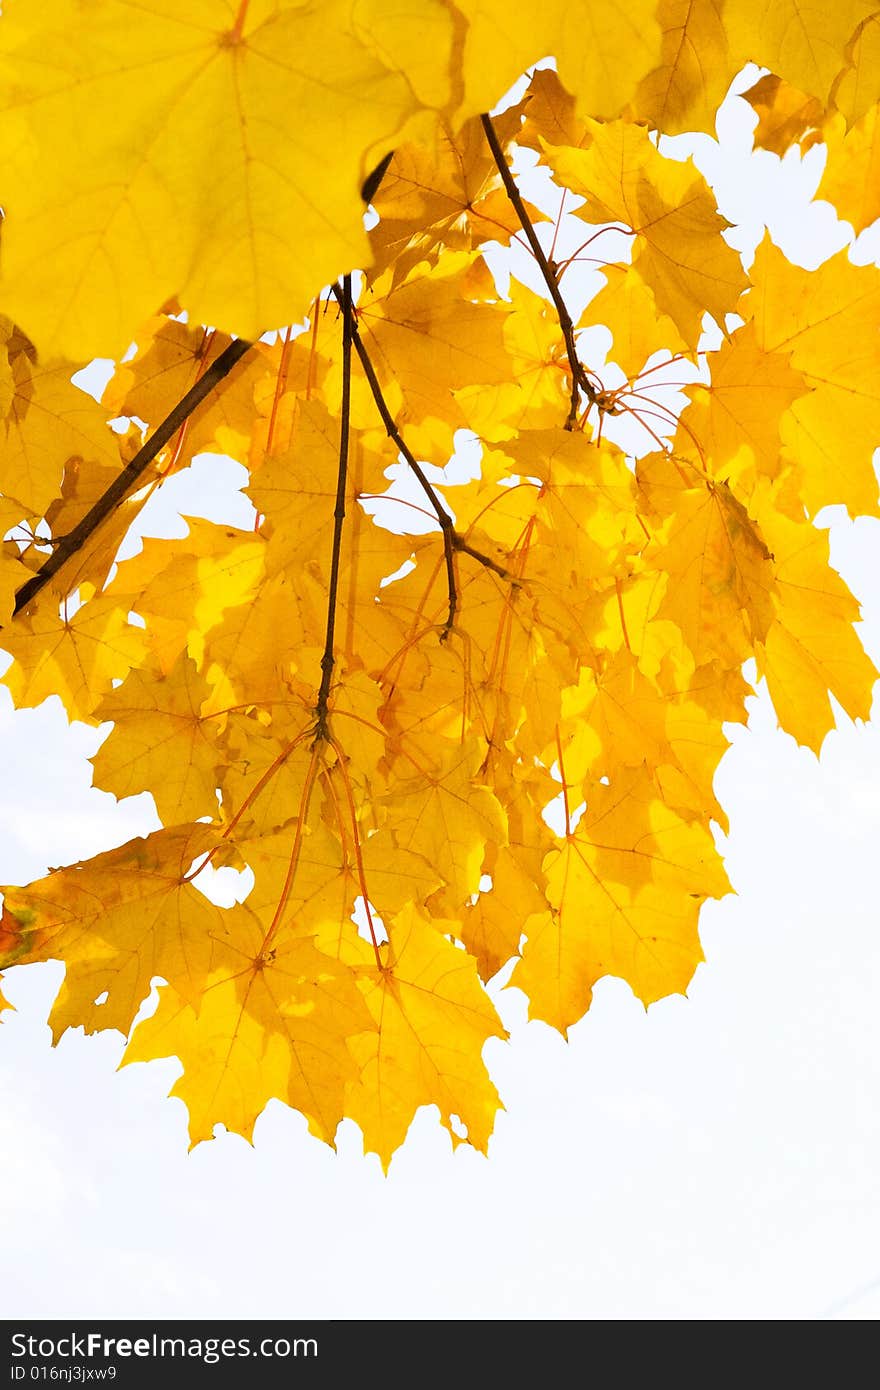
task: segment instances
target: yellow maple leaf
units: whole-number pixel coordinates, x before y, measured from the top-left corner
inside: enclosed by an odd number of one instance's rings
[[[878,70],[880,66],[880,16],[876,11],[868,15],[856,29],[846,48],[845,62],[833,85],[832,94],[834,104],[845,116],[850,126],[860,120],[878,100]]]
[[[636,659],[629,650],[622,650],[596,670],[586,665],[581,668],[578,685],[567,690],[562,701],[562,718],[559,729],[559,749],[564,755],[565,781],[574,787],[589,778],[614,777],[622,767],[656,766],[677,761],[668,740],[666,728],[666,699],[641,672]]]
[[[588,147],[544,146],[544,156],[563,183],[588,201],[575,213],[591,223],[621,223],[636,234],[632,273],[640,275],[652,291],[659,311],[670,317],[688,344],[696,347],[705,311],[722,324],[746,283],[739,257],[720,235],[729,224],[719,215],[713,194],[689,160],[680,164],[659,154],[645,128],[622,121],[605,124],[587,118],[585,125],[590,138]]]
[[[66,961],[67,974],[49,1019],[55,1040],[69,1027],[83,1026],[87,1032],[114,1027],[126,1035],[156,976],[166,979],[192,1004],[199,1000],[210,964],[213,940],[225,937],[239,911],[220,909],[206,899],[187,879],[194,862],[219,843],[216,831],[200,823],[156,831],[81,863],[54,872],[25,888],[4,887],[3,965],[55,959]]]
[[[774,478],[781,469],[781,420],[789,406],[809,389],[803,375],[790,366],[790,352],[768,351],[760,346],[754,321],[748,323],[725,340],[717,351],[707,353],[705,361],[712,377],[708,385],[697,384],[687,389],[693,403],[680,418],[691,439],[698,447],[701,458],[714,475],[741,487],[751,471]]]
[[[645,554],[650,566],[672,577],[657,615],[678,625],[698,667],[716,658],[733,667],[745,660],[755,641],[764,639],[773,617],[772,598],[774,579],[773,557],[756,523],[726,483],[703,479],[697,471],[687,480],[694,485],[679,489],[673,513],[656,534],[654,545]],[[649,476],[645,466],[641,477]]]
[[[876,102],[850,130],[846,132],[844,117],[837,116],[825,125],[824,136],[828,153],[825,167],[816,197],[828,199],[835,207],[840,217],[851,223],[856,235],[880,218],[880,108]]]
[[[93,398],[70,381],[70,365],[36,363],[34,349],[8,319],[0,318],[0,338],[8,353],[7,401],[0,423],[3,445],[1,487],[5,495],[16,500],[29,515],[42,516],[59,492],[66,468],[86,458],[117,474],[121,466],[118,441],[107,426],[107,415]]]
[[[375,275],[393,265],[392,282],[397,284],[422,260],[435,260],[444,247],[466,251],[487,241],[505,241],[520,229],[520,221],[502,189],[501,178],[479,120],[473,118],[456,131],[441,124],[432,148],[411,144],[397,150],[371,202],[380,219],[370,236]],[[504,146],[520,126],[517,112],[506,112],[496,121],[496,133]]]
[[[365,1151],[377,1153],[386,1171],[393,1153],[403,1141],[419,1106],[436,1105],[455,1146],[464,1139],[475,1148],[485,1153],[500,1101],[480,1054],[489,1037],[507,1037],[491,1002],[480,985],[473,957],[457,949],[443,933],[453,930],[453,922],[427,921],[417,910],[409,906],[389,924],[389,943],[383,950],[383,967],[362,973],[361,986],[377,1030],[352,1039],[351,1047],[359,1067],[359,1077],[346,1088],[346,1111],[363,1130]]]
[[[528,939],[509,983],[529,995],[529,1016],[542,1018],[564,1033],[589,1007],[593,984],[604,975],[620,976],[646,1005],[671,993],[683,993],[702,955],[697,928],[699,904],[706,896],[722,897],[730,887],[708,830],[698,824],[689,825],[662,803],[643,774],[635,772],[618,785],[596,785],[578,827],[544,861],[550,910],[528,919],[523,926]]]
[[[871,266],[854,266],[843,250],[812,273],[790,264],[766,237],[758,249],[752,275],[753,287],[744,301],[746,315],[754,319],[757,344],[765,351],[789,353],[791,366],[801,373],[810,391],[791,405],[780,426],[786,455],[797,465],[802,499],[812,514],[826,504],[843,503],[851,514],[878,515],[878,485],[872,455],[877,442],[877,413],[880,396],[880,349],[876,327],[880,303],[880,271]]]
[[[140,553],[120,563],[115,577],[106,591],[121,610],[135,612],[147,623],[142,638],[144,647],[155,652],[163,670],[170,671],[181,652],[186,650],[199,663],[204,653],[205,634],[221,621],[226,611],[252,599],[264,574],[266,543],[261,536],[198,518],[185,518],[189,529],[184,551],[176,541],[148,539]]]
[[[826,733],[836,725],[829,695],[833,695],[851,718],[867,719],[871,712],[873,685],[879,675],[851,624],[859,619],[859,607],[843,580],[828,563],[829,547],[827,533],[786,517],[775,508],[769,498],[759,511],[762,529],[774,551],[777,579],[774,620],[757,648],[758,671],[765,676],[781,727],[818,754]]]
[[[374,359],[381,384],[388,390],[391,409],[415,450],[443,464],[451,454],[455,429],[467,426],[467,419],[454,402],[453,393],[464,386],[497,384],[509,378],[502,328],[508,310],[502,303],[476,304],[467,298],[467,275],[472,263],[467,253],[448,253],[435,269],[421,262],[403,283],[394,287],[389,273],[377,280],[357,308],[363,337]]]
[[[737,69],[728,52],[722,0],[660,0],[657,17],[662,29],[662,62],[642,79],[632,104],[634,119],[645,119],[669,135],[698,129],[714,135],[716,112]]]
[[[686,349],[685,340],[669,317],[659,311],[653,293],[641,275],[628,266],[610,265],[603,268],[607,283],[587,304],[578,326],[606,325],[612,334],[612,345],[608,354],[610,360],[617,363],[629,379],[635,378],[653,354],[662,351],[675,354]]]
[[[414,775],[402,778],[384,800],[393,821],[396,839],[401,846],[422,856],[435,866],[448,885],[452,899],[460,905],[478,888],[487,841],[503,845],[507,834],[506,819],[501,804],[488,788],[479,784],[474,776],[484,753],[475,741],[447,753],[439,772],[426,778]]]
[[[519,951],[523,924],[528,917],[543,910],[546,905],[544,896],[522,864],[514,847],[497,847],[486,860],[492,882],[490,890],[481,892],[475,903],[466,910],[462,921],[461,934],[467,950],[476,960],[481,978],[488,981]]]
[[[612,11],[600,12],[586,6],[573,7],[564,0],[548,0],[541,6],[518,10],[514,18],[507,0],[459,0],[458,8],[469,21],[461,66],[465,90],[463,115],[489,110],[504,92],[529,65],[548,55],[555,55],[562,84],[573,93],[582,109],[602,117],[616,117],[633,95],[640,81],[660,59],[660,29],[655,16],[655,0],[622,0]],[[620,55],[626,53],[626,62],[621,64]]]
[[[228,335],[191,325],[163,315],[150,320],[138,336],[138,352],[118,365],[102,396],[102,406],[113,415],[136,417],[152,427],[158,426],[229,345]],[[259,342],[237,363],[225,379],[222,392],[211,394],[198,412],[181,426],[168,445],[169,463],[178,468],[185,466],[196,454],[213,449],[246,461],[254,422],[254,400],[257,389],[271,373],[269,351]]]
[[[805,0],[775,0],[769,5],[757,0],[725,0],[724,21],[735,69],[752,60],[762,65],[794,87],[825,102],[838,75],[845,66],[847,46],[862,22],[876,10],[872,0],[843,0],[831,7]]]
[[[107,693],[95,711],[95,718],[114,721],[115,726],[93,759],[94,784],[121,797],[151,790],[162,821],[171,824],[217,816],[218,765],[224,760],[224,751],[217,741],[222,729],[217,718],[202,719],[201,710],[211,691],[189,657],[183,655],[169,673],[143,666],[131,671],[121,686]]]
[[[3,631],[2,646],[15,660],[3,678],[19,707],[34,707],[54,694],[60,697],[70,717],[93,723],[101,722],[93,712],[104,694],[141,659],[145,646],[142,630],[128,621],[128,610],[119,609],[115,595],[89,593],[90,586],[83,586],[77,598],[61,598],[50,588],[27,613]]]
[[[331,1145],[343,1111],[344,1088],[357,1071],[346,1040],[374,1026],[356,985],[353,971],[319,951],[309,938],[279,933],[267,947],[263,927],[242,910],[228,939],[212,942],[210,969],[203,997],[196,1009],[169,986],[161,989],[157,1012],[137,1025],[123,1057],[123,1065],[169,1055],[179,1058],[185,1071],[169,1093],[182,1099],[188,1108],[191,1146],[212,1138],[217,1123],[251,1140],[255,1120],[270,1099],[280,1099],[305,1115],[311,1132]]]
[[[331,0],[315,9],[290,0],[245,7],[228,0],[189,0],[182,14],[177,0],[154,0],[134,8],[122,0],[104,0],[84,16],[76,0],[49,0],[38,8],[13,4],[0,27],[0,59],[7,96],[0,135],[4,166],[4,303],[45,352],[80,358],[124,351],[141,322],[174,294],[195,319],[249,338],[301,316],[321,285],[369,258],[359,188],[369,170],[428,103],[440,107],[451,95],[443,75],[453,36],[452,16],[438,0],[419,5],[419,25],[391,25],[379,5],[354,15],[348,0]]]
[[[523,430],[547,428],[564,421],[569,407],[570,382],[559,326],[552,307],[511,279],[509,295],[513,307],[503,322],[503,341],[509,364],[509,378],[502,382],[460,387],[455,392],[456,402],[461,406],[470,428],[485,441],[497,441],[512,438]]]

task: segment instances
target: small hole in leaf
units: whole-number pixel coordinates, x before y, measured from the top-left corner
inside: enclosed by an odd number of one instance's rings
[[[377,945],[382,945],[388,941],[388,935],[383,922],[371,904],[368,912],[363,896],[357,896],[351,918],[357,927],[359,936],[372,944],[373,940],[370,929],[371,922]]]

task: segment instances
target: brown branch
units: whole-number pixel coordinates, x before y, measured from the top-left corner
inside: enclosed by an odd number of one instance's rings
[[[83,547],[101,524],[131,490],[158,453],[218,384],[224,379],[253,344],[239,338],[230,343],[179,402],[70,533],[59,539],[53,552],[35,574],[17,591],[13,616],[17,616],[41,591],[69,559]]]
[[[574,427],[580,401],[579,393],[582,389],[592,405],[595,392],[578,357],[574,336],[574,326],[559,287],[556,274],[545,254],[520,194],[489,115],[484,113],[480,118],[486,138],[505,187],[508,198],[516,212],[556,309],[563,336],[572,379],[570,408],[565,428],[570,430]]]
[[[350,419],[351,355],[353,319],[351,296],[351,274],[343,277],[340,299],[343,315],[342,394],[339,458],[329,586],[325,646],[321,661],[322,677],[316,705],[316,741],[330,738],[327,724],[329,692],[334,662],[333,648],[343,525],[345,517],[345,500],[347,483]]]
[[[443,640],[452,628],[458,604],[454,564],[454,552],[456,548],[465,549],[464,543],[456,545],[456,534],[452,517],[446,510],[412,452],[406,444],[387,405],[370,358],[355,322],[352,322],[352,340],[368,382],[376,405],[388,435],[394,443],[417,479],[434,511],[442,531],[449,600],[448,612],[441,640]],[[333,287],[333,293],[341,303],[338,285]]]

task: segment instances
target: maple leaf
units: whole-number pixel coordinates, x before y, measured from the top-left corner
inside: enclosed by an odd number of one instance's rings
[[[425,99],[439,107],[451,93],[417,57],[426,39],[434,57],[452,46],[452,16],[435,0],[424,6],[418,31],[389,24],[381,12],[357,22],[344,0],[314,9],[284,0],[272,8],[193,3],[190,14],[163,0],[133,9],[122,0],[107,0],[82,23],[76,0],[54,0],[36,12],[18,4],[4,18],[2,56],[8,95],[0,140],[6,161],[5,196],[16,217],[7,227],[4,246],[5,300],[10,312],[47,347],[74,357],[123,350],[143,319],[175,294],[200,323],[213,323],[250,337],[303,313],[318,287],[336,274],[368,259],[358,190],[371,164],[391,146]],[[278,112],[298,110],[296,125],[279,124]],[[63,283],[79,287],[62,302],[56,288]],[[333,149],[333,179],[328,178],[324,149]]]
[[[115,796],[152,795],[162,828],[3,893],[0,967],[58,959],[67,969],[50,1026],[123,1032],[126,1064],[174,1056],[194,1145],[224,1126],[249,1138],[270,1099],[292,1106],[328,1145],[347,1117],[386,1170],[421,1107],[434,1107],[453,1141],[486,1153],[500,1100],[490,1075],[491,1040],[507,1037],[494,1003],[499,984],[525,992],[530,1014],[566,1033],[587,1011],[597,980],[616,975],[646,1004],[687,989],[701,958],[700,907],[731,890],[713,835],[728,822],[714,785],[730,722],[748,723],[746,662],[765,680],[782,729],[818,753],[836,713],[867,720],[878,670],[856,634],[859,604],[832,566],[818,512],[829,503],[877,516],[878,272],[841,253],[811,272],[764,240],[748,275],[707,181],[659,136],[709,132],[729,84],[747,60],[767,70],[744,95],[757,115],[754,145],[777,154],[827,143],[820,195],[857,231],[876,219],[878,19],[868,0],[827,7],[732,0],[626,0],[609,11],[555,1],[526,10],[491,0],[302,4],[297,0],[94,0],[8,1],[0,19],[4,233],[0,331],[0,597],[6,685],[19,708],[59,696],[70,718],[110,726],[92,760],[94,785]],[[247,470],[232,522],[186,516],[179,540],[152,536],[153,502],[196,478],[195,455],[222,451]],[[240,901],[223,909],[207,897],[206,867],[238,869]],[[115,354],[100,405],[75,383],[94,352]],[[155,986],[156,1012],[135,1022]]]
[[[201,708],[211,692],[190,658],[182,656],[168,675],[145,666],[131,671],[124,682],[105,696],[94,715],[102,720],[113,720],[116,725],[94,759],[94,784],[121,797],[152,789],[161,818],[168,823],[180,823],[216,813],[217,769],[224,752],[217,744],[218,721],[201,718]]]
[[[454,925],[441,920],[427,921],[411,906],[390,923],[389,942],[383,953],[382,968],[362,977],[364,998],[377,1027],[355,1038],[352,1047],[360,1069],[357,1081],[349,1084],[346,1099],[350,1115],[361,1125],[366,1150],[376,1152],[386,1168],[420,1105],[436,1105],[455,1145],[461,1138],[452,1121],[464,1127],[468,1143],[484,1153],[500,1101],[480,1055],[488,1038],[507,1036],[489,999],[481,988],[473,959],[455,948],[442,933]]]
[[[757,343],[766,351],[790,353],[790,365],[801,373],[810,393],[793,403],[780,424],[784,452],[796,462],[802,499],[812,514],[828,503],[843,503],[852,514],[878,515],[878,485],[871,458],[875,444],[878,388],[878,344],[876,326],[880,292],[880,274],[873,266],[854,267],[843,250],[811,274],[791,265],[766,238],[758,250],[752,273],[753,286],[747,297],[747,313],[755,322]],[[841,420],[846,422],[845,434],[838,428]]]
[[[643,78],[633,101],[635,118],[646,118],[666,133],[673,134],[688,130],[704,130],[713,135],[715,113],[738,66],[729,55],[723,7],[719,0],[661,0],[656,14],[663,30],[661,64]]]
[[[828,155],[817,196],[827,198],[837,209],[840,216],[851,223],[857,234],[872,224],[880,215],[880,195],[877,190],[880,185],[880,109],[875,103],[847,133],[843,117],[837,117],[826,125],[824,134]]]
[[[794,143],[804,152],[821,140],[821,127],[824,116],[824,106],[818,98],[805,95],[773,74],[766,74],[742,95],[759,115],[753,138],[755,147],[765,149],[782,156]]]
[[[584,123],[590,141],[584,149],[557,145],[545,148],[545,157],[563,183],[587,200],[577,214],[592,223],[621,223],[636,235],[632,273],[641,277],[652,291],[659,310],[669,316],[688,343],[696,343],[704,311],[708,311],[722,324],[726,313],[734,308],[738,293],[746,286],[739,257],[718,235],[726,225],[702,176],[688,163],[677,163],[659,154],[644,128],[622,121],[603,125],[588,118]]]
[[[68,1027],[84,1026],[87,1032],[109,1027],[128,1033],[137,1012],[149,992],[154,975],[172,982],[187,999],[198,1001],[204,988],[214,935],[223,937],[231,918],[211,903],[188,881],[191,867],[218,839],[210,826],[191,824],[158,831],[145,839],[136,839],[83,863],[55,871],[26,890],[4,889],[3,925],[4,965],[26,956],[32,960],[63,959],[68,972],[50,1018],[56,1040]]]
[[[702,957],[697,931],[698,903],[706,896],[722,896],[730,887],[707,829],[686,823],[656,800],[641,772],[615,786],[595,785],[585,815],[559,848],[551,850],[544,862],[550,908],[525,920],[527,943],[510,981],[530,997],[530,1016],[543,1018],[565,1032],[588,1008],[593,984],[606,973],[622,977],[645,1004],[674,992],[683,992]]]
[[[305,1115],[312,1133],[330,1144],[343,1114],[344,1087],[356,1074],[356,1065],[346,1044],[346,1036],[357,1036],[374,1026],[358,990],[354,972],[318,950],[308,937],[279,936],[266,948],[262,926],[244,912],[225,940],[213,942],[203,999],[197,1010],[169,985],[162,988],[157,1012],[136,1027],[122,1061],[126,1064],[167,1056],[179,1057],[185,1071],[170,1093],[183,1099],[189,1111],[191,1143],[212,1138],[218,1122],[250,1139],[256,1118],[271,1098],[279,1098]]]
[[[758,61],[794,87],[826,102],[835,81],[846,67],[846,48],[864,21],[875,13],[871,0],[843,0],[831,10],[800,0],[777,0],[770,6],[757,5],[751,0],[725,0],[724,19],[731,51],[737,68],[750,59]]]

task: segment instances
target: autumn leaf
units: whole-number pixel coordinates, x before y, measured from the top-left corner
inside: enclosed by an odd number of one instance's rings
[[[69,971],[52,1012],[51,1022],[56,1040],[65,1029],[83,1025],[88,1033],[109,1026],[127,1034],[155,976],[162,976],[193,1002],[201,997],[210,961],[213,936],[223,936],[237,914],[226,915],[206,899],[190,881],[192,866],[216,844],[217,834],[207,825],[191,824],[158,831],[145,839],[135,839],[86,863],[58,870],[26,890],[4,889],[4,966],[21,959],[65,959]]]
[[[470,1145],[485,1153],[500,1101],[480,1055],[489,1037],[507,1037],[494,1008],[480,986],[473,958],[455,948],[443,933],[443,921],[428,922],[411,906],[393,920],[381,970],[362,976],[363,996],[376,1025],[374,1032],[365,1032],[352,1044],[359,1068],[358,1080],[348,1086],[347,1105],[363,1132],[365,1149],[376,1152],[386,1169],[420,1105],[436,1105],[455,1145],[464,1135]]]
[[[545,157],[563,183],[588,201],[577,213],[591,223],[621,223],[636,235],[632,269],[651,289],[659,311],[668,315],[689,344],[696,345],[703,312],[709,311],[721,324],[746,284],[739,258],[720,236],[725,227],[712,194],[699,173],[687,163],[678,163],[660,155],[643,127],[620,121],[605,125],[586,119],[589,142],[583,149],[561,146],[545,147]]]
[[[792,404],[780,426],[784,451],[793,460],[799,476],[801,496],[811,515],[827,504],[842,503],[852,514],[878,515],[878,485],[872,462],[876,433],[878,343],[876,329],[880,284],[876,267],[855,267],[843,250],[812,274],[789,264],[766,237],[759,248],[752,274],[753,286],[746,299],[747,313],[755,322],[757,343],[765,351],[790,353],[790,366],[801,373],[810,392]],[[845,434],[838,428],[841,420],[846,422]]]
[[[286,2],[269,9],[196,0],[184,11],[164,0],[134,9],[120,0],[106,0],[81,24],[76,0],[56,0],[36,12],[16,5],[4,17],[1,54],[8,96],[2,132],[7,208],[16,210],[4,242],[5,304],[46,349],[78,357],[123,351],[141,322],[175,294],[196,319],[251,338],[302,313],[325,280],[368,259],[359,188],[371,165],[391,146],[424,100],[439,107],[452,96],[445,83],[426,73],[414,90],[410,73],[427,36],[434,55],[450,52],[452,19],[436,0],[425,7],[418,31],[412,26],[355,20],[344,0],[313,9]],[[275,116],[284,109],[299,112],[296,125],[282,131]],[[327,179],[326,149],[334,150],[332,180]],[[61,306],[60,285],[78,285]],[[186,130],[185,159],[177,134]]]

